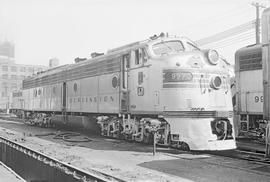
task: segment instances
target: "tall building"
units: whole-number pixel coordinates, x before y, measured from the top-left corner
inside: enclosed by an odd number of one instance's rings
[[[0,42],[0,109],[6,109],[8,105],[8,99],[9,95],[13,90],[17,90],[21,88],[22,86],[22,80],[28,76],[30,76],[38,72],[48,69],[49,68],[45,66],[29,65],[16,64],[15,62],[14,55],[14,46],[12,43],[4,42],[6,43],[2,46],[3,43]]]

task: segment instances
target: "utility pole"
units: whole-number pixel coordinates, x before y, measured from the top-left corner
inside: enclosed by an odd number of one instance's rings
[[[255,27],[256,37],[256,44],[260,44],[260,8],[265,8],[265,6],[261,4],[260,5],[257,1],[256,4],[254,1],[252,4],[256,9],[256,23]]]
[[[267,8],[262,14],[262,61],[263,81],[263,108],[263,116],[266,121],[267,124],[265,137],[266,141],[266,145],[265,156],[269,158],[270,158],[270,47],[269,45],[270,39],[269,35],[270,31],[270,24],[269,20],[270,14],[270,8]]]

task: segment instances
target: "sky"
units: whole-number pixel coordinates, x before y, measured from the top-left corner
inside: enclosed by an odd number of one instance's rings
[[[153,35],[162,32],[167,32],[171,35],[185,36],[195,41],[215,34],[255,19],[255,8],[251,5],[252,1],[248,0],[228,0],[224,1],[212,0],[0,0],[0,40],[8,40],[15,43],[15,59],[17,64],[28,64],[48,66],[50,59],[55,57],[59,59],[61,65],[73,63],[76,57],[89,58],[92,52],[105,52],[109,49],[124,45],[129,43],[146,39]],[[254,39],[250,39],[218,48],[218,51],[232,64],[234,64],[234,54],[237,49],[244,46],[255,43],[255,33]],[[266,6],[270,5],[270,1],[264,0],[256,0]]]

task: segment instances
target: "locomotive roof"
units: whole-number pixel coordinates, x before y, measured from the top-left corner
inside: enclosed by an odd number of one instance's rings
[[[135,47],[140,47],[146,44],[149,40],[148,41],[144,41],[136,42],[123,46],[109,50],[108,50],[107,54],[102,55],[92,58],[76,63],[69,64],[63,65],[50,69],[47,70],[31,76],[25,79],[33,79],[40,78],[44,76],[67,70],[82,66],[94,63],[105,60],[106,59],[111,59],[118,56],[120,52],[123,54],[124,54],[132,49],[137,48]]]
[[[255,45],[250,45],[242,48],[236,51],[235,56],[235,70],[236,72],[245,71],[259,70],[262,69],[262,44],[253,44]]]
[[[119,65],[115,65],[117,61],[113,60],[113,58],[118,58],[120,54],[124,54],[129,52],[130,50],[145,46],[150,43],[153,44],[162,40],[171,39],[180,39],[189,40],[185,38],[181,37],[159,37],[153,40],[149,39],[142,41],[132,43],[127,45],[112,49],[107,52],[107,54],[99,56],[89,59],[76,63],[64,65],[50,69],[40,73],[27,78],[23,81],[23,88],[36,86],[38,82],[40,86],[41,84],[46,82],[46,84],[50,84],[59,82],[66,78],[67,76],[71,78],[67,80],[75,79],[79,77],[77,72],[81,72],[85,71],[84,77],[87,74],[86,71],[91,71],[93,72],[88,74],[89,77],[89,74],[93,75],[98,70],[92,71],[94,70],[90,68],[93,64],[93,67],[97,66],[97,69],[100,68],[98,71],[102,71],[107,67],[101,64],[105,61],[107,65],[113,66],[114,71],[118,70]],[[102,68],[103,70],[101,70],[102,66],[105,67],[105,68]],[[83,77],[82,75],[80,78]],[[107,71],[109,70],[108,68]],[[103,72],[106,73],[108,72]]]
[[[252,44],[254,45],[249,45],[241,48],[236,51],[235,55],[241,54],[242,53],[252,52],[256,51],[254,52],[261,51],[262,45],[263,44]]]

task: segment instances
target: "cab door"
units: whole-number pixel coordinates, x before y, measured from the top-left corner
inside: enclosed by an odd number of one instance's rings
[[[147,61],[147,57],[144,48],[139,48],[132,51],[131,50],[131,55],[129,73],[128,81],[129,91],[129,98],[130,112],[141,112],[149,111],[150,109],[150,105],[152,102],[151,98],[149,96],[149,81],[148,83],[149,77],[149,67]]]
[[[66,93],[67,89],[66,86],[66,82],[64,82],[62,88],[63,88],[62,91],[62,110],[65,111],[66,111],[66,104],[67,106],[66,99]]]
[[[121,71],[120,88],[120,112],[123,113],[129,112],[129,96],[128,79],[128,71],[130,60],[130,54],[125,54],[120,58],[121,60]]]

